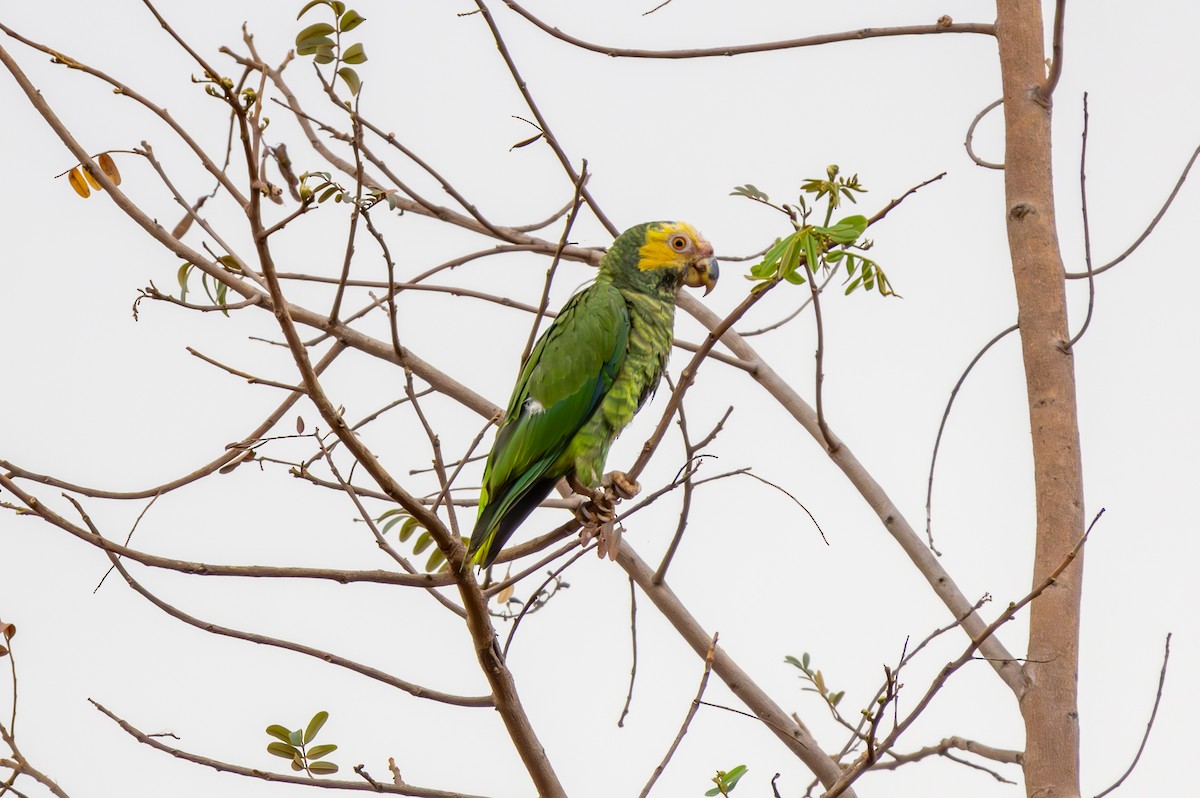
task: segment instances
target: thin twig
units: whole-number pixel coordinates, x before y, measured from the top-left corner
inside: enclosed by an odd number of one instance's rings
[[[162,494],[155,494],[141,511],[133,524],[125,541],[125,546],[129,545],[136,530],[142,519]],[[93,594],[97,593],[110,573],[114,569],[110,566],[94,589]],[[14,683],[14,696],[15,694],[15,681]]]
[[[974,636],[962,655],[952,662],[946,664],[914,707],[902,721],[897,723],[886,739],[874,749],[881,754],[888,752],[900,737],[925,710],[945,685],[950,677],[972,659],[984,641],[989,638],[1020,611],[1049,588],[1075,559],[1088,539],[1093,528],[1105,511],[1102,507],[1086,530],[1047,577],[1020,600],[1009,605],[992,623],[987,625],[978,636]],[[874,763],[865,753],[844,770],[835,783],[823,794],[822,798],[835,798],[849,788],[860,775]]]
[[[15,766],[13,777],[5,789],[20,796],[22,794],[10,785],[18,774],[28,775],[43,786],[58,798],[71,798],[68,794],[51,779],[39,770],[32,766],[22,754],[9,730],[0,723],[0,738],[11,750]]]
[[[548,573],[547,577],[532,594],[530,599],[523,604],[522,608],[516,617],[502,648],[502,659],[506,661],[508,652],[517,630],[521,622],[535,604],[535,600],[550,583],[556,581],[566,569],[575,563],[585,554],[595,548],[595,543],[583,548],[555,570]]]
[[[933,183],[942,179],[946,176],[947,172],[943,171],[937,175],[922,182],[910,188],[899,197],[892,200],[879,211],[869,218],[867,227],[870,227],[880,221],[908,197],[923,188]]]
[[[719,633],[714,633],[711,644],[705,659],[704,669],[696,695],[692,702],[680,728],[661,763],[657,766],[639,795],[639,798],[646,798],[678,748],[701,704],[702,700],[713,665]]]
[[[217,367],[229,373],[244,379],[250,384],[265,385],[300,393],[304,393],[303,387],[258,377],[222,363],[188,346],[185,350],[190,354],[205,362]]]
[[[1175,185],[1162,206],[1148,225],[1133,243],[1123,252],[1112,260],[1094,270],[1091,275],[1098,275],[1119,264],[1132,254],[1148,237],[1162,219],[1173,202],[1184,184],[1193,165],[1200,156],[1200,145],[1194,151],[1183,169]],[[1090,277],[1088,272],[1069,272],[1064,275],[1068,279],[1081,279]]]
[[[951,409],[958,393],[970,372],[988,350],[1006,336],[1018,329],[1018,325],[1014,324],[997,334],[975,355],[959,378],[951,392],[941,420],[932,453],[927,484],[926,511],[926,531],[929,549],[940,558],[941,553],[934,544],[931,528],[931,508],[934,471],[942,438]]]
[[[964,146],[970,159],[981,167],[1000,170],[1004,169],[1004,164],[988,161],[977,155],[974,149],[973,142],[976,127],[987,114],[1004,102],[1002,97],[987,106],[977,114],[969,125],[964,142]]]
[[[628,692],[617,724],[618,728],[623,728],[625,719],[630,710],[637,670],[638,659],[637,638],[637,626],[636,585],[630,575],[629,579],[630,597],[630,621],[631,643],[631,668]]]
[[[558,142],[520,73],[495,22],[487,5],[481,0],[475,1],[507,66],[516,85],[544,135],[544,139],[554,152],[564,170],[574,184],[580,186],[580,191],[595,216],[614,238],[618,236],[620,231],[607,217],[573,168],[571,160]],[[504,0],[511,6],[516,5],[508,0]]]
[[[695,379],[696,372],[707,355],[725,333],[757,302],[775,286],[778,282],[768,282],[761,289],[750,292],[745,299],[718,324],[710,332],[706,339],[698,348],[692,359],[680,374],[678,384],[667,403],[660,421],[653,434],[644,444],[637,460],[627,472],[628,477],[633,480],[641,473],[664,436],[668,425],[682,402],[684,395]]]
[[[1145,749],[1150,734],[1154,724],[1163,694],[1170,652],[1170,643],[1172,634],[1168,633],[1164,647],[1164,654],[1155,698],[1151,713],[1143,737],[1133,760],[1127,769],[1116,782],[1095,796],[1095,798],[1102,798],[1119,787],[1133,771],[1137,765]]]
[[[808,281],[814,313],[814,318],[817,340],[815,354],[815,408],[818,427],[824,440],[824,445],[828,452],[833,454],[841,444],[832,438],[824,415],[823,404],[823,380],[824,330],[818,288],[815,281],[816,264],[809,264],[810,274]]]
[[[1059,82],[1063,69],[1063,50],[1066,0],[1056,0],[1052,40],[1052,60],[1049,73],[1044,83],[1039,87],[1037,92],[1043,103],[1049,105]]]
[[[1070,350],[1086,331],[1092,319],[1095,299],[1095,277],[1091,249],[1090,224],[1087,203],[1086,178],[1086,160],[1088,137],[1088,93],[1083,93],[1083,123],[1079,178],[1080,182],[1082,223],[1084,240],[1085,260],[1088,278],[1088,304],[1085,319],[1079,330],[1066,345]],[[1058,0],[1061,9],[1062,0]],[[1056,30],[1056,34],[1061,32]]]
[[[608,46],[585,41],[567,33],[543,21],[512,0],[504,0],[506,5],[540,29],[555,38],[581,48],[613,57],[661,59],[677,59],[722,57],[819,45],[837,42],[856,41],[879,37],[957,33],[995,35],[995,26],[989,23],[960,23],[871,28],[785,40],[759,43],[673,50],[651,50]]]
[[[421,787],[401,782],[398,778],[395,785],[377,783],[373,785],[361,781],[341,780],[322,778],[319,782],[306,777],[272,773],[201,756],[184,750],[167,746],[159,740],[140,731],[93,699],[89,698],[89,702],[100,712],[119,725],[121,729],[141,743],[179,759],[212,768],[218,771],[232,773],[265,781],[319,787],[323,788],[385,793],[420,798],[484,798],[480,796]]]
[[[547,310],[552,283],[564,249],[567,244],[570,233],[578,214],[582,201],[582,190],[588,176],[586,159],[583,159],[572,202],[555,254],[547,271],[543,291],[527,341],[519,360],[520,368],[523,368],[531,352],[537,337],[539,325]]]

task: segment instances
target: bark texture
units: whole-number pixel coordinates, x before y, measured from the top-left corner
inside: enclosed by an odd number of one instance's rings
[[[1013,269],[1028,395],[1036,493],[1036,536],[1033,584],[1038,584],[1062,562],[1084,530],[1083,492],[1074,370],[1066,308],[1064,270],[1056,231],[1051,160],[1051,103],[1043,88],[1046,76],[1043,17],[1040,0],[999,0],[997,28],[1005,110],[1006,146],[1005,166],[1007,229]],[[1077,676],[1082,555],[1032,604],[1025,689],[1020,702],[1026,729],[1025,782],[1029,798],[1072,798],[1079,795],[1079,728],[1077,710]]]

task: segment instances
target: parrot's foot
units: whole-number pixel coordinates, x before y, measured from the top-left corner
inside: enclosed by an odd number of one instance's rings
[[[623,472],[613,471],[603,478],[600,489],[594,489],[580,483],[574,474],[568,475],[568,482],[576,492],[589,498],[576,509],[576,515],[581,525],[581,541],[586,546],[593,538],[597,538],[597,549],[599,556],[615,560],[621,541],[621,528],[615,523],[616,505],[619,501],[631,499],[640,492],[640,485]]]
[[[628,500],[634,498],[641,490],[640,484],[621,471],[612,471],[602,478],[602,486],[609,492],[613,493],[617,498]]]

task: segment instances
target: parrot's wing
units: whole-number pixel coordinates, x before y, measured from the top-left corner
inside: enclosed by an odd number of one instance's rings
[[[549,473],[576,433],[589,418],[611,386],[625,358],[630,324],[624,297],[608,283],[593,285],[571,299],[534,347],[522,371],[486,467],[480,501],[480,514],[471,539],[470,552],[480,552],[476,562],[490,562],[512,531],[547,494],[563,473]]]

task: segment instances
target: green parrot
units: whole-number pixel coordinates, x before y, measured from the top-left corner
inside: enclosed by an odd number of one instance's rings
[[[676,293],[682,285],[712,289],[719,275],[712,247],[691,225],[680,222],[650,222],[633,227],[621,234],[601,260],[595,283],[571,298],[537,342],[520,373],[485,468],[477,520],[468,545],[468,564],[490,566],[514,531],[564,476],[578,490],[589,490],[600,484],[609,447],[659,384],[671,347]],[[613,474],[618,494],[630,496],[639,489],[624,474]]]

